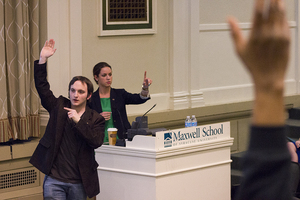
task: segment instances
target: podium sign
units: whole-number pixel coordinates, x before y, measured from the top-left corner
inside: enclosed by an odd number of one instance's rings
[[[224,123],[219,123],[207,125],[186,128],[157,132],[155,137],[147,137],[139,135],[134,136],[133,141],[126,141],[126,147],[133,148],[152,149],[157,151],[170,149],[177,148],[184,148],[184,146],[199,145],[203,143],[216,141],[219,140],[226,139],[230,138],[230,122],[222,122]]]
[[[230,136],[230,123],[228,122],[224,122],[226,123],[221,123],[209,125],[193,127],[183,129],[179,129],[167,131],[159,132],[156,135],[157,142],[158,146],[158,149],[172,148],[181,147],[185,145],[196,144],[208,141],[212,141],[225,138],[229,138]]]

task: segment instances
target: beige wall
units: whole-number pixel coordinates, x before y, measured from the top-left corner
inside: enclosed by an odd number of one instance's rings
[[[49,59],[48,65],[48,78],[55,95],[67,95],[67,86],[72,76],[80,74],[92,79],[92,68],[97,62],[104,61],[109,63],[113,68],[113,87],[126,89],[131,92],[140,92],[144,70],[154,80],[150,90],[152,99],[142,106],[128,106],[129,122],[133,121],[136,116],[142,114],[156,102],[156,107],[148,116],[150,128],[164,127],[170,129],[183,128],[185,116],[195,114],[199,125],[227,121],[231,122],[231,136],[235,139],[231,151],[237,152],[246,150],[248,141],[248,131],[251,120],[252,100],[252,85],[249,77],[234,53],[228,27],[226,23],[226,17],[231,14],[238,18],[246,35],[251,27],[250,21],[254,1],[236,0],[157,0],[157,34],[144,35],[110,36],[101,37],[97,35],[97,0],[50,0],[41,2],[41,45],[46,39],[55,38],[57,50],[54,56]],[[286,108],[300,107],[299,82],[299,29],[296,22],[299,21],[299,15],[297,11],[300,7],[297,0],[286,0],[288,15],[292,37],[291,58],[286,79]],[[14,148],[14,155],[19,157],[12,162],[9,147],[1,147],[0,168],[6,170],[12,170],[29,167],[28,161],[38,140],[31,144],[19,145]],[[13,195],[25,198],[33,194],[40,198],[42,190],[42,174],[39,187],[28,190],[21,190]],[[47,111],[41,109],[41,132],[44,132],[48,117]],[[12,196],[10,191],[4,194],[7,198]]]

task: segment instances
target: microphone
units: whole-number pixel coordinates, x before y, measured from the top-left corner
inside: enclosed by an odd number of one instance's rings
[[[143,117],[154,108],[157,104],[155,104],[141,117]]]
[[[148,120],[143,120],[146,114],[150,112],[156,105],[155,103],[153,106],[140,117],[138,117],[137,116],[136,121],[133,122],[132,125],[131,129],[128,129],[128,141],[132,141],[132,138],[136,135],[147,135],[148,124]],[[140,129],[139,129],[141,122],[144,124]]]
[[[137,125],[136,129],[138,130],[140,123],[145,115],[151,111],[156,105],[155,103],[148,111],[145,112],[147,113],[143,113],[145,114],[141,116],[138,121],[136,127]],[[138,118],[138,117],[137,116],[137,118]],[[137,119],[136,118],[136,120],[137,120]]]

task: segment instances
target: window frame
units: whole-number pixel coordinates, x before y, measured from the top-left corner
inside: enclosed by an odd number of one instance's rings
[[[157,32],[157,27],[156,29],[157,23],[157,0],[146,0],[147,4],[147,20],[141,21],[142,20],[136,21],[129,21],[112,22],[108,22],[108,0],[98,0],[98,23],[97,21],[98,29],[98,36],[106,36],[123,35],[127,35],[150,34],[156,34]]]

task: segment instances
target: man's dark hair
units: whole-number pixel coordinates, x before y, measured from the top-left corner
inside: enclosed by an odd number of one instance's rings
[[[95,74],[97,77],[101,71],[101,69],[105,67],[110,67],[108,68],[112,69],[110,65],[108,63],[104,62],[100,62],[96,64],[93,69],[93,76],[96,83],[98,84],[98,82],[95,78]]]
[[[92,82],[87,78],[83,76],[76,76],[74,77],[73,77],[69,84],[68,91],[70,91],[72,85],[77,81],[81,81],[82,85],[83,84],[85,83],[87,86],[87,88],[88,92],[87,90],[88,95],[87,96],[91,95],[92,94],[94,90]]]

